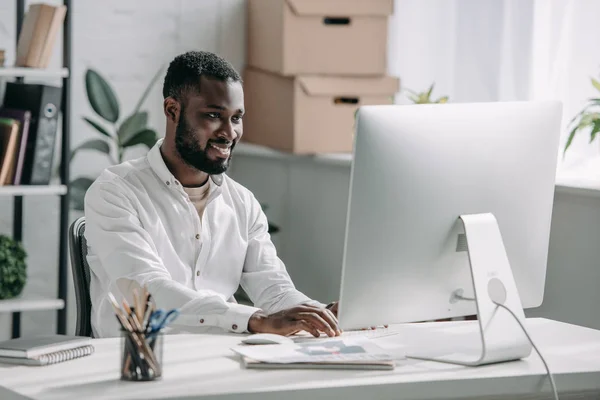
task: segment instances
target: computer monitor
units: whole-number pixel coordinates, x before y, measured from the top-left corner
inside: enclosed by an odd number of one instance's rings
[[[344,330],[378,325],[433,320],[478,314],[474,301],[456,301],[454,294],[459,290],[467,298],[474,297],[468,250],[458,222],[461,215],[486,214],[495,216],[523,308],[538,307],[543,299],[562,109],[560,102],[510,102],[453,104],[364,106],[358,109],[341,283],[339,322]],[[486,255],[485,243],[480,253]]]

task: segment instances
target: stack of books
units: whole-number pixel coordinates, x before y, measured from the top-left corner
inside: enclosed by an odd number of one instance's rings
[[[95,351],[90,338],[78,336],[56,335],[46,335],[44,336],[24,337],[0,342],[0,363],[18,364],[38,366],[54,364],[86,356],[91,354]]]

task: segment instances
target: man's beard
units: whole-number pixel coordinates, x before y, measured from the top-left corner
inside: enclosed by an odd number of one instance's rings
[[[224,139],[216,139],[208,141],[205,149],[202,149],[196,139],[193,130],[187,124],[184,117],[184,109],[182,108],[179,121],[176,128],[175,139],[176,149],[183,161],[190,166],[198,170],[202,171],[211,175],[215,175],[223,173],[228,169],[231,157],[231,155],[226,159],[217,158],[217,160],[213,160],[209,158],[207,152],[210,143],[229,143]],[[231,144],[230,155],[235,146],[235,142]]]

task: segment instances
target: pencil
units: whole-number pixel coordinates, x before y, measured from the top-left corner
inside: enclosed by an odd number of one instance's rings
[[[135,310],[138,320],[142,321],[143,315],[143,314],[140,296],[138,291],[136,287],[133,290],[133,299]]]
[[[132,320],[135,331],[139,336],[139,340],[144,351],[146,356],[149,357],[149,361],[151,361],[157,367],[153,367],[155,373],[161,375],[160,368],[157,360],[152,350],[148,345],[147,341],[145,339],[142,328],[136,314],[131,312],[131,310],[126,300],[123,298],[123,305],[125,309],[130,316],[131,320]]]
[[[115,309],[118,318],[125,329],[129,332],[132,339],[141,354],[148,358],[147,362],[158,375],[160,372],[159,366],[154,354],[146,342],[141,333],[137,333],[129,322],[128,318],[123,315],[123,310],[119,306],[113,294],[109,292],[108,296],[111,303]],[[128,304],[124,298],[123,303],[126,308],[131,311]],[[132,316],[134,322],[137,320],[135,316]]]

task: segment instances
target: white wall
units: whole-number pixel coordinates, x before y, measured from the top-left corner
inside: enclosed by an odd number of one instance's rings
[[[80,118],[84,115],[93,115],[84,94],[83,75],[87,67],[95,68],[108,78],[117,92],[124,113],[128,113],[159,66],[165,64],[175,55],[189,49],[213,50],[228,58],[240,70],[245,60],[245,0],[73,0],[73,42],[72,147],[96,135]],[[502,11],[503,20],[518,23],[523,14],[515,12],[515,5],[529,13],[531,1],[504,0],[500,7],[495,0],[475,1],[443,0],[396,0],[396,11],[390,30],[390,55],[399,62],[390,66],[390,72],[401,77],[404,84],[420,91],[434,81],[439,82],[435,95],[449,94],[457,100],[490,100],[495,96],[521,98],[521,92],[508,93],[487,85],[497,72],[478,69],[480,60],[491,61],[499,59],[486,39],[512,44],[521,36],[502,36],[492,17]],[[336,298],[339,277],[349,171],[338,165],[317,165],[306,162],[292,168],[287,162],[239,156],[232,169],[233,176],[254,190],[261,201],[269,204],[267,215],[284,229],[274,239],[296,282],[302,290],[325,301]],[[600,252],[595,244],[600,223],[599,199],[559,195],[556,202],[551,246],[547,298],[548,311],[560,319],[585,322],[590,326],[600,320],[589,304],[597,304],[594,291],[598,276],[597,268]],[[24,241],[29,254],[29,277],[26,292],[56,295],[57,230],[59,200],[54,197],[25,199]],[[8,64],[14,59],[14,0],[1,0],[0,5],[0,47],[7,50]],[[55,330],[56,312],[28,312],[23,314],[23,334]],[[78,156],[72,164],[72,175],[95,175],[108,164],[102,156],[90,153],[86,157]],[[160,133],[164,130],[159,83],[145,104],[151,115],[150,124]],[[473,37],[469,30],[486,28],[486,33],[474,48],[488,51],[484,57],[458,45],[455,39]],[[12,199],[0,198],[0,233],[10,233],[12,225]],[[0,338],[8,336],[10,317],[0,315]],[[75,304],[72,300],[69,305],[69,327],[73,328]],[[570,4],[584,3],[577,12],[592,16],[584,10],[593,3],[565,1]],[[51,64],[58,66],[61,59],[59,42]],[[467,73],[463,70],[464,58],[473,63]],[[529,75],[525,74],[511,80],[516,86]],[[478,17],[481,13],[491,16],[484,25]],[[457,37],[447,33],[461,27]],[[587,72],[581,70],[581,85],[587,85],[583,81]],[[479,97],[473,98],[471,88],[477,88]],[[573,288],[567,294],[562,287]],[[58,5],[58,0],[45,0]]]
[[[215,51],[229,59],[237,68],[242,68],[245,58],[245,0],[74,0],[72,7],[72,50],[73,54],[72,85],[72,148],[97,134],[82,121],[82,116],[94,116],[85,96],[83,79],[86,68],[94,68],[108,79],[117,93],[123,115],[130,112],[149,81],[161,65],[165,65],[176,55],[188,50],[204,50]],[[28,281],[24,291],[52,296],[57,295],[57,237],[59,218],[59,201],[57,197],[25,198],[24,205],[24,243],[28,252]],[[0,48],[7,49],[7,65],[14,61],[15,26],[15,0],[1,0],[0,5]],[[22,334],[55,331],[56,312],[24,312],[22,316]],[[76,157],[72,164],[71,173],[74,178],[80,175],[95,177],[108,163],[103,156],[91,152]],[[162,136],[164,129],[164,120],[162,112],[161,81],[145,103],[150,115],[150,124]],[[12,234],[12,199],[0,197],[0,233]],[[0,315],[0,339],[10,335],[10,315]],[[74,329],[74,298],[71,286],[69,309],[69,330]],[[62,59],[60,42],[50,64],[58,67]],[[126,157],[133,157],[144,152],[142,148],[130,152]],[[51,4],[62,4],[56,0],[43,0]],[[57,85],[61,81],[49,81]]]

